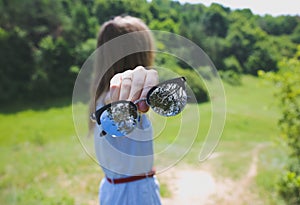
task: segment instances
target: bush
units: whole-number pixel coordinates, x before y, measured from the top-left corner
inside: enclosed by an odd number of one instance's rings
[[[285,200],[289,205],[296,205],[300,204],[300,175],[298,175],[294,172],[287,172],[287,173],[283,175],[278,184],[278,192]]]
[[[239,74],[233,70],[228,70],[226,71],[219,71],[220,76],[222,79],[223,80],[231,85],[241,85],[241,78],[240,74]]]
[[[252,54],[249,56],[245,64],[246,72],[253,75],[257,75],[258,70],[271,71],[276,71],[277,69],[277,58],[276,60],[275,55],[269,48],[271,45],[261,43],[256,45],[255,46],[255,47]]]
[[[279,121],[279,125],[281,130],[283,139],[289,147],[289,161],[286,168],[288,172],[282,176],[278,184],[278,189],[279,193],[288,204],[295,205],[300,203],[300,158],[299,160],[300,152],[300,83],[300,46],[298,46],[298,51],[294,57],[290,59],[282,59],[278,64],[280,69],[278,73],[271,72],[266,74],[262,71],[259,72],[259,75],[263,76],[273,81],[277,88],[276,97],[279,98],[280,108],[282,111],[282,116]]]
[[[0,100],[1,104],[8,104],[13,102],[11,101],[20,101],[24,99],[28,96],[28,86],[31,80],[31,77],[34,71],[33,57],[31,53],[31,46],[27,39],[24,31],[18,28],[15,28],[11,31],[6,31],[0,28],[0,60],[1,64],[0,71]]]
[[[237,73],[242,73],[242,68],[239,62],[235,56],[231,56],[229,57],[224,60],[225,70],[229,70],[233,71]]]
[[[64,97],[68,96],[71,97],[73,87],[76,77],[77,73],[73,73],[72,67],[75,60],[73,51],[68,44],[64,39],[60,37],[55,39],[50,36],[46,36],[48,37],[43,38],[39,44],[40,49],[35,53],[36,61],[37,62],[36,71],[32,83],[32,89],[31,91],[33,99],[38,99],[42,98],[47,99],[55,97]]]
[[[191,89],[198,103],[209,101],[207,91],[203,82],[199,75],[193,70],[183,69],[179,69],[177,72],[186,78],[187,82]]]

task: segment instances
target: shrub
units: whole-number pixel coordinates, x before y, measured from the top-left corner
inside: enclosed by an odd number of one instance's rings
[[[300,204],[300,175],[289,171],[283,175],[278,184],[278,192],[285,200],[289,205],[296,205]]]
[[[180,69],[179,68],[178,73],[186,78],[187,82],[191,89],[198,103],[203,102],[209,101],[207,91],[203,82],[203,78],[202,80],[199,75],[193,70],[184,69]]]
[[[300,46],[298,46],[298,51],[294,57],[290,59],[283,59],[279,63],[279,67],[280,69],[278,73],[271,72],[266,74],[262,71],[259,72],[259,75],[264,76],[269,79],[272,80],[277,87],[276,95],[279,100],[281,111],[282,109],[282,116],[279,121],[279,125],[281,130],[283,139],[287,144],[289,148],[289,162],[287,168],[287,173],[282,176],[278,184],[278,189],[279,193],[286,202],[291,205],[295,205],[300,203],[300,158],[299,160],[300,152],[300,60],[299,62],[300,54]]]
[[[233,70],[228,70],[226,71],[219,71],[220,76],[222,79],[223,80],[231,85],[241,85],[241,79],[240,74],[239,74]]]

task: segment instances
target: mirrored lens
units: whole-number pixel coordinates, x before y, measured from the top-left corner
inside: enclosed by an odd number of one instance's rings
[[[167,82],[169,83],[161,84],[158,86],[153,90],[152,91],[148,97],[147,101],[148,103],[155,112],[161,115],[166,116],[173,116],[179,114],[183,109],[187,102],[187,95],[184,87],[180,85],[177,83]]]
[[[102,113],[100,117],[100,121],[103,129],[104,130],[111,135],[116,137],[125,136],[132,132],[135,127],[136,127],[138,114],[137,113],[137,109],[135,105],[133,103],[129,102],[119,102],[114,104],[113,104]]]

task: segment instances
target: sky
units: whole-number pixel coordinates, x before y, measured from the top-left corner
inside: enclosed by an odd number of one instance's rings
[[[218,3],[226,7],[230,7],[233,11],[233,9],[238,9],[249,8],[255,14],[263,15],[268,14],[270,14],[274,16],[283,15],[299,15],[300,17],[300,1],[298,0],[174,0],[183,3],[187,2],[190,3],[201,3],[207,6],[208,6],[212,3]]]

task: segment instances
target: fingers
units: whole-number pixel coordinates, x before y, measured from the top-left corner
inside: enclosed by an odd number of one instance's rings
[[[158,75],[157,71],[153,70],[148,70],[147,75],[146,75],[144,83],[144,87],[141,93],[139,98],[146,98],[147,96],[148,91],[154,86],[158,84]],[[137,104],[138,108],[139,111],[143,112],[147,112],[149,110],[149,106],[147,105],[145,101],[142,101]]]
[[[144,86],[144,87],[141,93],[140,98],[146,98],[148,91],[154,86],[158,84],[158,74],[156,70],[148,70],[148,72],[145,79]]]
[[[120,74],[116,74],[110,81],[110,90],[109,92],[110,102],[118,101],[119,100],[119,96],[121,87],[120,85],[121,83],[121,79],[122,75]],[[108,97],[109,96],[105,97],[108,98]],[[108,100],[107,98],[106,101]]]
[[[129,70],[125,71],[125,72],[121,74],[120,91],[119,96],[119,100],[128,100],[132,87],[132,83],[133,77],[132,72],[134,71],[130,70]]]
[[[124,100],[135,101],[141,98],[146,98],[148,91],[154,86],[158,84],[158,75],[157,71],[153,70],[146,70],[143,66],[139,66],[132,70],[128,70],[122,73],[117,74],[111,79],[110,83],[110,87],[109,96],[106,95],[105,102],[112,102],[120,100]],[[138,103],[138,109],[142,112],[146,112],[149,108],[146,103],[146,102],[142,101]]]
[[[135,101],[139,99],[141,94],[144,87],[146,77],[147,73],[147,71],[144,67],[140,66],[138,66],[134,71],[132,77],[132,81],[131,88],[128,100]]]

